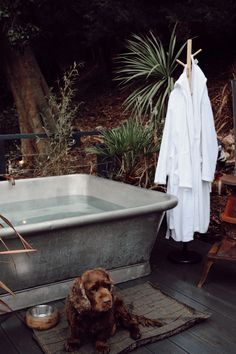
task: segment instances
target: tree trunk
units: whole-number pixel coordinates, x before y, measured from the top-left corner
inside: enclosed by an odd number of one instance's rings
[[[47,97],[49,97],[49,88],[42,74],[35,57],[30,47],[28,47],[20,51],[11,49],[8,45],[6,49],[6,71],[8,83],[11,89],[15,102],[18,115],[20,131],[23,133],[45,133],[45,131],[53,132],[55,129],[55,123],[49,108]],[[47,153],[47,147],[50,142],[46,139],[33,139],[35,140],[24,139],[21,144],[22,154],[26,162],[29,163],[34,160],[34,155]]]

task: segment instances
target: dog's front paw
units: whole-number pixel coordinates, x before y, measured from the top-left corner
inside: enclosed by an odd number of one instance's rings
[[[138,327],[133,327],[135,328],[130,329],[130,337],[135,340],[140,339],[141,337],[141,333]]]
[[[108,354],[110,352],[110,348],[107,342],[97,341],[96,344],[96,353],[99,354]]]

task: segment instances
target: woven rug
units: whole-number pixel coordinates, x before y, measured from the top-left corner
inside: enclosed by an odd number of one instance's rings
[[[142,335],[141,339],[135,341],[129,337],[129,332],[120,328],[117,332],[109,341],[111,348],[110,354],[119,354],[129,352],[143,345],[169,337],[182,331],[208,318],[210,314],[197,311],[165,294],[155,286],[149,283],[145,283],[120,291],[127,305],[132,308],[132,312],[139,315],[143,315],[149,318],[158,319],[165,323],[162,327],[140,327]],[[44,331],[34,330],[34,336],[44,352],[48,354],[60,354],[65,353],[64,346],[65,341],[68,336],[69,331],[65,315],[63,309],[59,309],[61,312],[61,319],[57,326],[51,329]],[[71,353],[90,354],[94,354],[95,350],[92,344],[86,344],[78,349],[80,350]]]

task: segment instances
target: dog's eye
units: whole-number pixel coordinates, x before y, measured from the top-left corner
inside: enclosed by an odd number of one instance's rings
[[[98,290],[98,286],[97,285],[93,285],[89,290],[89,292],[97,291]]]

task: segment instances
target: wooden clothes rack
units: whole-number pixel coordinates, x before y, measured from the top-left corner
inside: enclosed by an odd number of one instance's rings
[[[196,52],[192,54],[192,39],[188,39],[187,42],[187,51],[186,64],[181,61],[178,58],[176,61],[185,68],[186,66],[188,81],[189,81],[189,85],[191,94],[192,94],[192,56],[194,57],[202,51],[202,49],[197,50]]]
[[[194,251],[189,251],[188,248],[188,242],[182,242],[183,245],[182,250],[178,250],[170,252],[169,256],[168,254],[168,258],[171,262],[178,263],[187,264],[196,263],[200,262],[202,258],[201,255]],[[188,39],[187,42],[187,51],[186,64],[179,60],[180,59],[175,60],[186,69],[190,90],[191,96],[192,94],[192,58],[202,51],[202,49],[197,50],[196,52],[192,54],[192,39]]]

